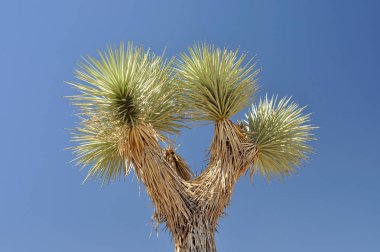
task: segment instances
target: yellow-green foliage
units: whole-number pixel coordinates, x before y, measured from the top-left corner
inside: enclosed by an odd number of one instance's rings
[[[130,43],[126,48],[122,42],[118,48],[109,48],[104,52],[99,52],[99,58],[86,57],[75,72],[78,81],[68,83],[78,90],[79,94],[70,97],[74,105],[78,107],[80,122],[71,139],[77,143],[73,150],[77,156],[76,161],[83,166],[92,166],[87,176],[109,180],[128,174],[133,166],[129,154],[136,146],[129,144],[129,133],[131,129],[141,125],[151,127],[158,134],[150,137],[160,138],[161,133],[176,134],[183,125],[185,117],[192,120],[226,121],[234,114],[247,106],[257,88],[256,81],[257,70],[250,61],[244,64],[245,54],[239,56],[237,51],[231,51],[200,43],[189,49],[188,54],[182,54],[174,67],[172,66],[173,60],[167,62],[163,58]],[[291,173],[300,164],[310,150],[307,142],[313,139],[310,132],[314,127],[308,125],[309,115],[302,115],[303,110],[287,98],[279,100],[265,98],[251,108],[250,112],[246,115],[245,132],[257,148],[257,155],[247,163],[253,162],[253,171],[258,171],[267,176]],[[235,147],[234,156],[240,156],[239,150]]]
[[[74,102],[86,116],[91,115],[106,114],[112,119],[126,126],[130,126],[144,122],[151,124],[158,132],[176,133],[181,126],[181,106],[178,106],[177,101],[179,93],[172,77],[172,69],[171,65],[172,61],[166,62],[163,58],[146,51],[142,48],[129,43],[125,50],[123,42],[119,48],[114,49],[109,47],[107,51],[103,53],[99,52],[99,59],[88,57],[80,64],[79,68],[75,72],[75,76],[81,82],[69,83],[78,89],[82,93],[71,97]]]
[[[252,141],[256,144],[258,151],[257,155],[254,161],[253,170],[250,172],[258,171],[268,177],[272,175],[285,175],[294,172],[294,168],[300,165],[302,160],[306,159],[306,154],[312,150],[307,142],[314,139],[310,131],[316,128],[308,124],[310,119],[309,114],[301,115],[305,107],[300,107],[289,98],[283,98],[278,101],[273,97],[271,98],[265,97],[265,99],[260,99],[259,105],[252,105],[251,110],[246,114],[245,129]]]
[[[79,143],[73,148],[77,156],[77,162],[84,166],[92,165],[88,175],[108,179],[114,179],[123,173],[127,174],[130,168],[129,160],[123,160],[120,156],[118,145],[127,138],[128,129],[134,125],[145,124],[150,125],[159,133],[177,133],[181,125],[183,113],[178,101],[179,92],[172,77],[173,73],[171,65],[172,61],[167,62],[160,57],[129,43],[126,49],[122,42],[119,48],[109,48],[104,52],[99,52],[99,58],[86,57],[75,72],[78,81],[68,83],[78,90],[79,94],[70,97],[74,105],[79,108],[80,124],[73,135],[73,140]]]
[[[256,89],[256,82],[255,78],[258,72],[253,69],[255,65],[250,63],[244,64],[245,54],[239,56],[237,51],[230,51],[226,49],[220,49],[205,44],[201,44],[189,49],[188,54],[181,54],[180,60],[177,61],[177,79],[181,87],[184,101],[187,107],[192,120],[204,120],[215,121],[223,119],[227,119],[242,109],[249,105],[252,96]]]

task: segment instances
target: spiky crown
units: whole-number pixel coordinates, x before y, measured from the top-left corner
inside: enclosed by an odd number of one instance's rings
[[[86,57],[75,72],[78,81],[68,83],[78,90],[79,94],[70,97],[72,101],[79,109],[80,123],[73,134],[73,140],[79,143],[73,149],[77,156],[77,161],[84,166],[91,165],[88,176],[100,177],[106,180],[115,179],[122,174],[126,175],[132,169],[131,162],[125,153],[132,147],[127,144],[129,130],[136,125],[150,125],[160,138],[161,133],[177,134],[188,118],[194,121],[216,121],[227,120],[234,114],[245,108],[252,100],[253,95],[257,89],[256,78],[258,72],[251,60],[245,63],[246,55],[225,48],[221,49],[205,44],[197,44],[179,57],[178,61],[167,60],[129,42],[126,48],[122,42],[119,48],[109,48],[104,52],[99,52],[99,58]],[[288,98],[278,100],[265,98],[251,108],[243,124],[244,134],[257,146],[258,152],[254,162],[252,171],[259,171],[268,176],[272,174],[286,174],[293,171],[312,149],[306,143],[313,139],[310,131],[315,128],[308,125],[309,115],[301,115],[304,108],[300,108]]]

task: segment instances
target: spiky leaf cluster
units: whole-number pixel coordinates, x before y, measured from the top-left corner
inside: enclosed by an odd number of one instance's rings
[[[302,161],[307,158],[307,153],[311,152],[311,148],[308,144],[309,141],[314,139],[311,132],[315,127],[308,124],[310,118],[309,114],[303,115],[304,107],[300,107],[289,98],[283,98],[278,101],[276,97],[270,98],[266,97],[260,100],[258,105],[252,105],[251,109],[246,115],[245,126],[245,130],[257,147],[258,152],[253,165],[251,172],[256,171],[260,172],[269,178],[272,175],[285,175],[294,172],[294,168],[300,165]]]
[[[161,57],[134,45],[129,42],[126,49],[122,42],[119,48],[109,48],[103,53],[99,52],[99,59],[88,57],[79,65],[79,69],[75,70],[75,75],[79,82],[69,83],[80,91],[81,94],[70,97],[85,115],[96,115],[100,113],[104,113],[112,119],[118,121],[121,125],[130,126],[141,123],[146,123],[150,124],[157,130],[161,132],[176,133],[181,126],[181,106],[177,105],[178,91],[172,77],[171,61],[167,62]]]
[[[250,63],[244,64],[246,54],[238,55],[238,50],[231,51],[204,44],[194,46],[188,50],[188,54],[183,53],[177,63],[177,78],[181,87],[184,101],[193,120],[204,120],[215,121],[228,118],[242,109],[249,105],[252,95],[257,88],[255,79],[257,72],[253,70],[255,65]]]
[[[77,157],[74,161],[83,166],[91,166],[86,179],[91,177],[101,179],[105,182],[111,180],[115,180],[122,175],[128,175],[132,167],[130,162],[121,155],[119,146],[126,136],[127,130],[105,115],[99,115],[86,119],[82,119],[80,126],[76,127],[71,139],[79,144],[72,148]]]
[[[77,161],[84,165],[92,165],[89,175],[100,177],[114,178],[123,171],[127,174],[129,163],[120,154],[120,142],[126,142],[128,129],[135,125],[143,124],[150,125],[158,132],[177,133],[181,126],[182,114],[182,107],[178,105],[178,97],[179,93],[173,80],[173,71],[171,65],[172,61],[166,62],[163,58],[130,43],[126,48],[122,42],[119,48],[109,48],[104,52],[99,52],[99,58],[86,57],[75,72],[78,82],[69,82],[81,93],[70,97],[73,102],[79,109],[79,115],[82,119],[74,134],[74,140],[80,142],[74,149],[78,156]]]

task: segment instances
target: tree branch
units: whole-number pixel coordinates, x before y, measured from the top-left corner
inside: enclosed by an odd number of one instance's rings
[[[129,132],[129,142],[134,148],[127,148],[131,150],[130,157],[134,164],[137,176],[142,180],[155,207],[154,217],[158,223],[165,222],[171,231],[177,228],[186,228],[196,215],[209,216],[209,224],[211,229],[215,228],[219,217],[223,214],[225,207],[229,204],[235,184],[241,175],[245,173],[252,162],[256,152],[254,144],[249,141],[242,132],[241,128],[228,120],[224,120],[216,122],[214,135],[210,149],[210,161],[206,169],[197,177],[192,179],[192,172],[183,159],[171,149],[164,150],[159,144],[155,131],[150,126],[136,127]]]

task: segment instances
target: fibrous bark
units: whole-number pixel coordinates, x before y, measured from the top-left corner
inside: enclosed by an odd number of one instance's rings
[[[146,190],[154,205],[155,209],[154,219],[158,223],[165,223],[173,238],[175,245],[175,252],[216,252],[214,236],[218,221],[230,201],[234,187],[239,177],[246,172],[256,153],[256,147],[245,137],[240,128],[227,119],[216,122],[214,135],[210,149],[210,157],[208,166],[199,176],[194,178],[191,171],[182,158],[171,149],[164,150],[159,144],[157,135],[153,128],[148,125],[133,126],[129,131],[126,138],[122,139],[120,145],[120,152],[127,160],[132,160],[137,177],[144,183]]]

